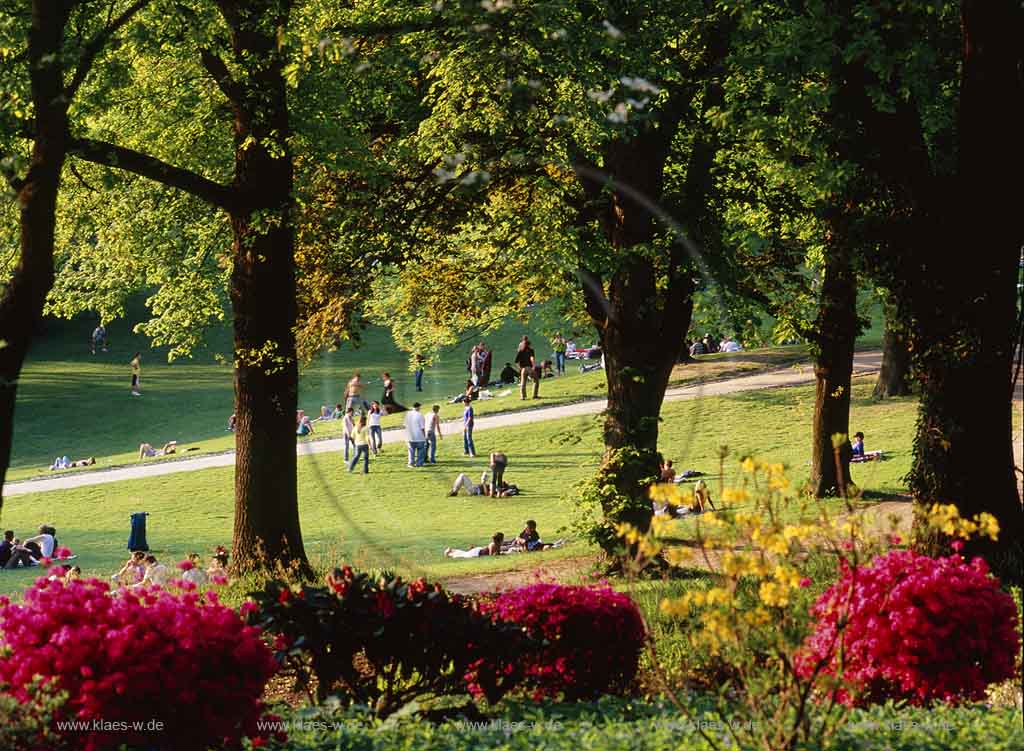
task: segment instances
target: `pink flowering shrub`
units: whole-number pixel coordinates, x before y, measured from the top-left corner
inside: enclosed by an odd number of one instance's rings
[[[173,594],[159,589],[120,592],[112,596],[106,583],[95,579],[63,583],[40,578],[26,593],[22,605],[0,597],[0,683],[7,693],[25,702],[35,675],[43,676],[48,685],[68,694],[54,720],[73,719],[85,723],[78,731],[61,731],[74,736],[72,746],[85,751],[139,744],[165,749],[201,749],[220,744],[237,744],[242,737],[255,736],[264,686],[277,667],[258,629],[246,625],[235,611],[219,603],[214,593],[206,593],[204,602],[194,593]]]
[[[626,692],[635,677],[646,634],[641,614],[634,602],[626,595],[604,588],[537,583],[499,595],[483,607],[496,621],[516,624],[541,645],[525,655],[523,687],[532,691],[534,697],[560,697],[570,700],[594,698],[604,694]]]
[[[811,611],[819,623],[807,640],[797,662],[798,670],[807,678],[819,664],[827,675],[837,673],[839,626],[848,612],[849,619],[842,637],[844,648],[842,678],[849,688],[838,695],[843,703],[860,705],[900,698],[919,705],[935,701],[982,700],[987,685],[1013,677],[1015,656],[1019,649],[1016,608],[1012,597],[999,589],[999,581],[989,575],[986,563],[978,557],[968,564],[959,554],[935,559],[900,549],[875,558],[870,566],[854,570],[843,562],[841,579],[821,596]]]

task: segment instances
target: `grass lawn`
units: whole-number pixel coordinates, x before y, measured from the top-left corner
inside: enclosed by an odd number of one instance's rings
[[[487,459],[463,459],[458,435],[441,442],[438,466],[415,470],[405,467],[405,444],[389,443],[382,458],[372,461],[369,476],[344,472],[338,453],[305,457],[299,461],[299,490],[303,532],[311,559],[322,568],[343,560],[362,566],[386,566],[408,574],[440,578],[473,572],[497,571],[587,552],[580,542],[544,554],[463,561],[444,559],[442,549],[483,544],[495,530],[516,534],[526,518],[535,518],[545,539],[568,535],[558,531],[574,518],[572,485],[591,474],[601,454],[599,417],[591,416],[478,432],[476,445],[481,456],[499,448],[511,457],[506,479],[522,487],[524,495],[503,499],[445,497],[457,472],[465,471],[478,480]],[[61,542],[76,551],[85,575],[110,575],[126,555],[129,513],[147,510],[149,543],[164,560],[178,561],[191,549],[207,554],[217,544],[229,545],[232,525],[232,467],[46,493],[13,496],[6,500],[2,526],[24,535],[44,521],[56,525]],[[680,467],[717,474],[719,445],[730,446],[727,481],[738,474],[738,458],[749,453],[790,465],[794,482],[806,477],[814,388],[800,387],[670,403],[663,408],[662,451]],[[886,449],[889,461],[854,466],[854,480],[867,491],[898,492],[901,477],[909,467],[916,405],[911,398],[877,403],[870,400],[871,379],[859,379],[853,391],[852,424],[867,433],[868,447]],[[0,572],[0,592],[18,592],[38,572]]]
[[[222,354],[231,348],[226,329],[213,332],[209,347],[190,360],[166,361],[166,349],[150,349],[146,337],[130,334],[131,320],[123,320],[109,325],[110,352],[90,354],[88,340],[94,321],[82,319],[67,322],[48,319],[33,348],[19,383],[12,462],[6,478],[10,481],[54,475],[48,468],[57,454],[75,459],[96,457],[96,467],[65,471],[83,472],[136,462],[139,443],[146,442],[159,446],[170,440],[179,440],[179,452],[191,447],[188,456],[234,449],[234,437],[225,429],[233,404],[232,372]],[[347,380],[357,369],[368,383],[367,397],[380,398],[382,371],[392,373],[400,403],[441,404],[445,419],[461,415],[461,406],[446,403],[465,386],[465,361],[471,341],[441,353],[436,363],[426,370],[422,393],[415,392],[406,356],[395,348],[387,329],[371,326],[357,350],[346,344],[336,352],[327,352],[302,370],[299,406],[315,416],[321,404],[332,405],[341,399]],[[478,415],[604,397],[606,384],[601,370],[580,374],[575,362],[569,360],[566,377],[543,381],[540,401],[520,401],[517,387],[492,391],[496,398],[475,403]],[[673,385],[723,378],[792,364],[806,359],[806,347],[791,346],[702,357],[700,362],[678,366],[672,376]],[[486,339],[495,352],[494,375],[513,357],[517,343],[525,332],[537,345],[538,355],[550,357],[540,332],[511,321]],[[129,360],[134,350],[142,351],[142,398],[129,396]],[[315,438],[340,436],[340,423],[318,423]],[[400,424],[401,415],[385,418],[384,427]]]

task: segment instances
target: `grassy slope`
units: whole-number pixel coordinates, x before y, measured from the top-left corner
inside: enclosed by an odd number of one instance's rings
[[[166,363],[166,350],[149,349],[146,338],[130,334],[131,320],[122,320],[109,326],[110,352],[90,355],[87,341],[93,322],[81,318],[71,322],[46,321],[47,327],[37,339],[20,381],[15,419],[14,451],[8,481],[52,475],[48,468],[55,455],[67,455],[73,459],[95,456],[98,469],[137,461],[138,445],[145,440],[158,446],[171,439],[196,450],[189,455],[233,449],[235,438],[224,429],[233,404],[231,370],[214,356],[230,348],[226,330],[215,331],[209,348],[192,359]],[[423,394],[416,394],[404,354],[396,350],[386,329],[370,328],[359,350],[346,346],[336,352],[327,353],[301,371],[300,404],[309,414],[318,415],[319,405],[337,403],[352,372],[359,369],[368,383],[367,396],[378,399],[382,390],[380,372],[387,370],[396,381],[399,402],[442,403],[444,417],[456,417],[461,407],[445,403],[465,385],[465,361],[469,344],[446,350],[425,374]],[[674,384],[717,378],[791,364],[804,358],[804,347],[780,347],[749,353],[709,356],[696,365],[680,366],[673,377]],[[542,384],[540,405],[604,397],[604,379],[600,370],[581,375],[570,360],[567,377],[547,380]],[[527,332],[535,343],[544,341],[538,332],[513,321],[486,338],[496,353],[494,375],[513,354],[519,338]],[[507,396],[477,403],[478,414],[537,406],[538,402],[520,400],[514,386]],[[127,363],[135,350],[143,351],[142,398],[129,396],[130,370]],[[323,423],[315,437],[337,436],[340,432],[339,424]],[[385,418],[384,427],[400,424],[401,416]],[[545,347],[538,346],[538,353],[547,356]]]
[[[416,470],[406,469],[404,445],[386,445],[384,457],[371,463],[371,475],[349,475],[342,470],[337,453],[300,459],[299,484],[303,531],[311,557],[323,567],[343,559],[364,566],[386,565],[406,572],[438,577],[536,563],[535,558],[522,556],[490,560],[455,561],[442,558],[443,547],[482,544],[493,531],[516,532],[526,517],[537,518],[542,534],[549,540],[573,518],[571,486],[591,473],[600,456],[600,430],[597,416],[542,422],[535,425],[480,432],[477,443],[479,453],[501,448],[511,457],[507,478],[524,489],[524,495],[508,499],[448,498],[445,494],[457,472],[466,471],[478,477],[487,461],[463,459],[457,435],[442,442],[438,466]],[[85,574],[110,574],[125,556],[129,512],[149,511],[149,542],[165,559],[178,560],[189,550],[208,551],[218,544],[229,544],[232,519],[232,468],[224,468],[52,493],[13,496],[5,503],[3,525],[24,534],[44,520],[57,526],[62,543],[75,549]],[[719,445],[726,444],[736,458],[750,452],[791,465],[794,480],[806,475],[813,389],[802,387],[667,404],[663,412],[663,451],[681,467],[717,472]],[[896,491],[909,464],[915,408],[913,400],[869,401],[870,384],[862,381],[854,390],[853,427],[867,432],[869,448],[885,448],[892,460],[854,467],[855,481],[867,490]],[[0,592],[18,591],[34,577],[33,572],[0,572]],[[582,552],[579,543],[544,555],[549,558]],[[730,459],[727,468],[731,476],[737,463]]]

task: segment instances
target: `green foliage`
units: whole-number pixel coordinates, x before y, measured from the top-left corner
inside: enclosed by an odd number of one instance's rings
[[[419,719],[376,723],[358,709],[277,710],[290,731],[290,741],[274,748],[303,751],[341,747],[371,751],[398,749],[405,751],[532,751],[540,746],[549,751],[573,751],[582,747],[599,751],[632,751],[636,749],[679,749],[683,751],[705,751],[714,748],[698,735],[696,724],[687,721],[666,703],[611,698],[573,706],[544,704],[503,704],[499,710],[481,717],[452,719],[437,725]],[[896,751],[974,751],[979,748],[1009,751],[1024,743],[1020,710],[992,710],[982,707],[944,707],[932,711],[884,706],[852,713],[850,722],[829,746],[808,746],[805,751],[859,751],[884,747]],[[691,697],[703,728],[720,741],[716,749],[737,748],[723,737],[721,723],[701,713],[706,701],[696,694]]]
[[[275,655],[286,674],[313,697],[313,678],[318,699],[337,694],[346,703],[369,705],[377,716],[389,716],[410,702],[433,696],[467,693],[467,680],[491,703],[495,702],[519,681],[518,657],[528,642],[517,625],[495,622],[471,601],[444,591],[439,584],[429,584],[422,578],[409,582],[393,576],[371,577],[346,566],[330,574],[327,588],[304,586],[294,589],[282,582],[269,581],[262,590],[249,593],[256,607],[246,607],[249,623],[274,636]]]
[[[0,747],[11,749],[30,749],[45,748],[52,751],[60,751],[71,747],[69,742],[56,733],[52,725],[53,719],[67,699],[67,694],[54,687],[52,683],[45,684],[40,676],[31,686],[25,687],[30,701],[24,702],[4,690],[4,686],[0,684],[0,718],[4,718],[0,725]]]
[[[572,526],[575,532],[610,555],[620,551],[617,526],[622,521],[645,527],[651,515],[651,504],[647,494],[648,486],[656,480],[657,457],[651,452],[627,447],[606,451],[603,462],[595,475],[582,481],[576,487],[577,517]]]

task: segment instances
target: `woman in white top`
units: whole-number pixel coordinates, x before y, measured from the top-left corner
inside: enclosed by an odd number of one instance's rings
[[[165,565],[159,563],[155,556],[151,554],[145,557],[145,562],[146,568],[144,576],[141,582],[132,586],[136,587],[153,586],[165,587],[171,578],[171,573]]]
[[[370,406],[368,414],[368,422],[370,441],[370,446],[375,456],[379,454],[382,447],[381,406],[377,401],[373,401]]]
[[[198,553],[193,552],[188,554],[187,561],[192,567],[186,567],[182,574],[181,578],[185,581],[189,582],[197,588],[205,587],[208,583],[208,575],[201,567],[201,559]]]

